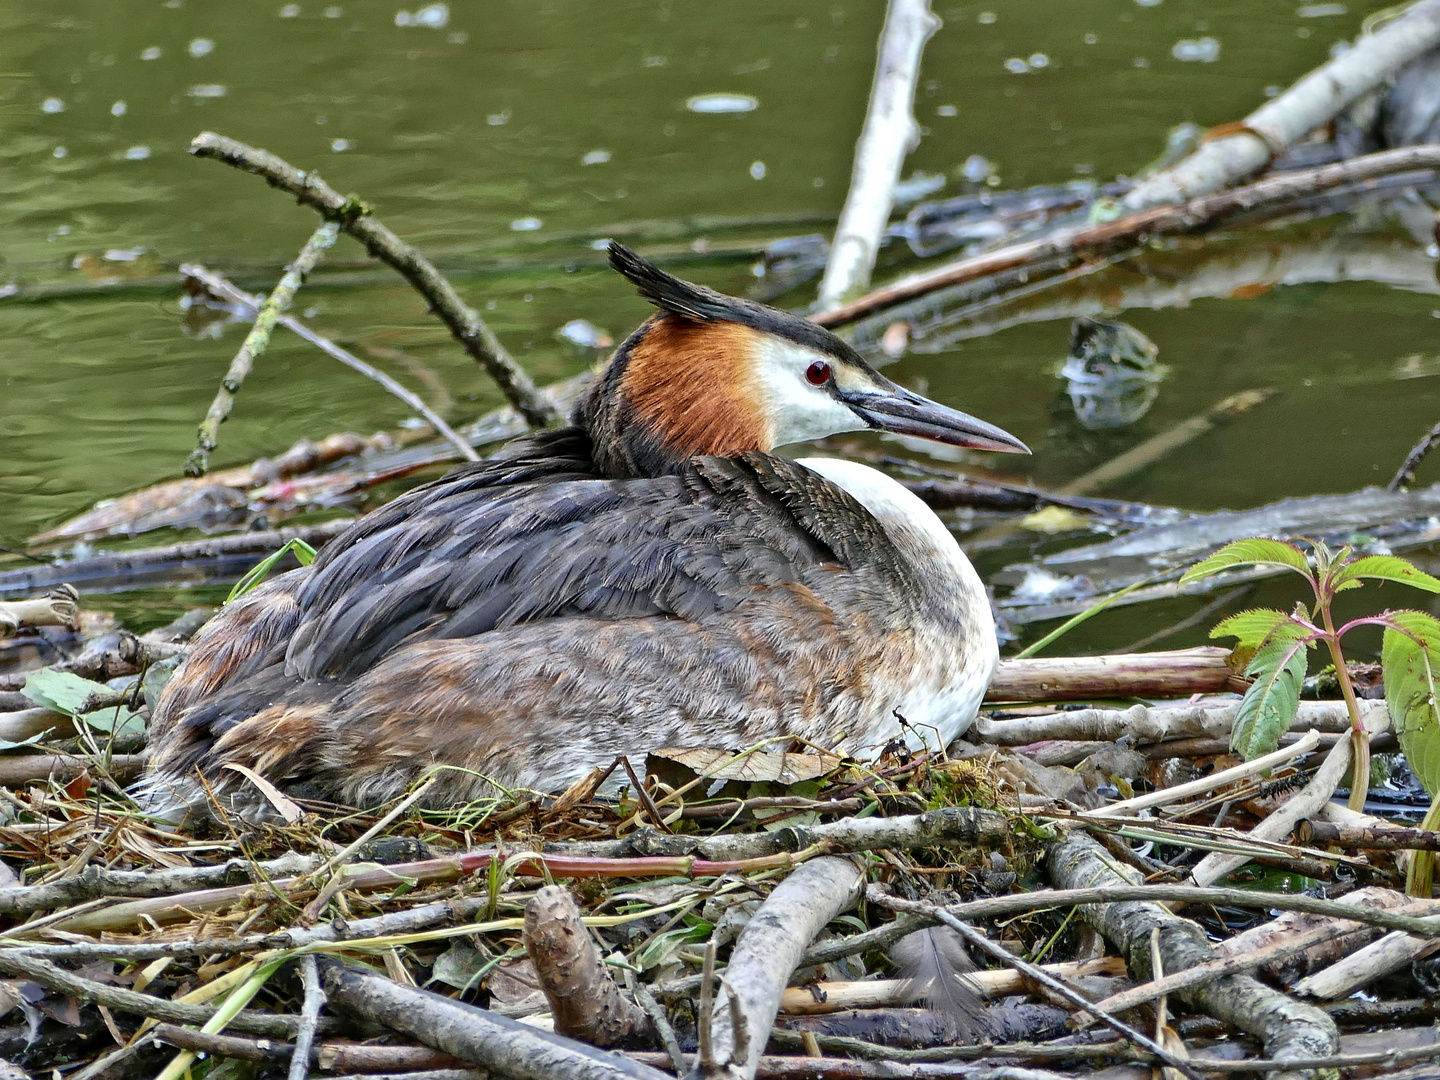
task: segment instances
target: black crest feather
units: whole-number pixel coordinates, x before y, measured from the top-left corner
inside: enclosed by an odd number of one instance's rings
[[[720,293],[685,281],[665,272],[620,243],[611,240],[608,250],[610,265],[634,285],[642,296],[663,310],[695,321],[737,320],[736,301]]]

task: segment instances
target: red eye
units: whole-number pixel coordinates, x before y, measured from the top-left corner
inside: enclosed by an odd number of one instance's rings
[[[831,370],[830,365],[822,361],[815,361],[808,368],[806,372],[806,378],[812,385],[821,386],[827,383],[831,377]]]

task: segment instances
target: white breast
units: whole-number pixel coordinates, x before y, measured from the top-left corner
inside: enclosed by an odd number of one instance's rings
[[[830,480],[860,502],[881,524],[898,547],[935,588],[936,599],[959,615],[967,630],[959,634],[917,628],[920,647],[925,651],[913,682],[897,689],[897,697],[877,713],[867,739],[875,750],[902,733],[915,750],[934,743],[937,730],[944,745],[965,732],[973,721],[998,662],[998,643],[984,583],[943,522],[919,498],[890,477],[870,467],[851,461],[825,458],[801,458],[799,463]],[[903,729],[891,711],[896,708],[911,726]]]

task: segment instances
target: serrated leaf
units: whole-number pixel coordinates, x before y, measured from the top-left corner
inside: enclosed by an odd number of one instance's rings
[[[1334,582],[1337,588],[1359,579],[1369,579],[1394,581],[1433,593],[1440,593],[1440,580],[1420,570],[1407,560],[1394,555],[1373,555],[1357,559],[1341,567],[1335,575]]]
[[[1270,609],[1249,609],[1235,614],[1221,621],[1209,633],[1211,639],[1230,636],[1238,638],[1237,649],[1257,650],[1278,626],[1288,620],[1286,612]]]
[[[1440,794],[1440,695],[1436,692],[1440,681],[1440,620],[1418,611],[1396,611],[1388,615],[1398,629],[1386,627],[1382,644],[1382,667],[1387,704],[1398,741],[1410,767],[1432,798]]]
[[[72,673],[42,669],[30,673],[21,692],[30,700],[40,706],[73,716],[81,710],[87,700],[97,693],[108,693],[108,688],[102,684],[85,679]]]
[[[1258,649],[1246,672],[1255,680],[1247,690],[1237,711],[1231,738],[1231,749],[1248,761],[1276,750],[1281,735],[1288,729],[1298,710],[1300,690],[1307,668],[1305,629],[1291,624],[1284,624],[1276,628],[1269,641]]]
[[[1189,568],[1181,577],[1180,583],[1185,584],[1226,570],[1249,565],[1272,565],[1294,570],[1309,577],[1310,569],[1306,556],[1299,548],[1285,542],[1262,538],[1250,538],[1230,543],[1206,559]]]

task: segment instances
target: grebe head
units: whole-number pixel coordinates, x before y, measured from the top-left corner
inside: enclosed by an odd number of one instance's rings
[[[1028,453],[1028,447],[1002,429],[908,391],[880,375],[846,342],[803,317],[697,286],[669,275],[618,243],[610,243],[610,263],[660,309],[620,345],[576,411],[575,421],[591,433],[597,465],[611,475],[657,475],[673,471],[696,455],[732,456],[859,430],[875,429],[983,450]]]

